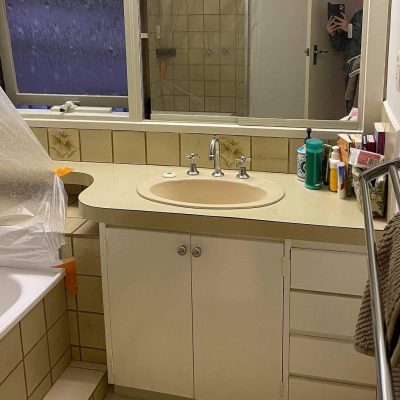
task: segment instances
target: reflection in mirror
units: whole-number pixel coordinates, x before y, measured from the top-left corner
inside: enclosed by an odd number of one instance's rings
[[[156,118],[160,114],[203,114],[264,118],[329,120],[351,119],[357,120],[363,12],[363,0],[179,0],[173,2],[160,0],[142,0],[142,32],[148,32],[148,39],[144,44],[144,61],[146,113],[147,118]]]

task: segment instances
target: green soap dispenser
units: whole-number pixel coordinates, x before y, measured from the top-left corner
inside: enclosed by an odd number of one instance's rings
[[[312,190],[317,190],[321,189],[322,185],[322,176],[321,171],[322,167],[323,145],[323,140],[311,138],[306,140],[306,167],[305,188]]]

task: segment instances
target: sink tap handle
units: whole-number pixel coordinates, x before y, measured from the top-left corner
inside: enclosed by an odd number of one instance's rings
[[[196,160],[200,158],[198,154],[196,153],[188,153],[190,154],[186,154],[186,159],[190,161],[190,168],[187,174],[191,176],[199,175],[199,172],[196,165]]]
[[[247,162],[251,161],[251,158],[242,155],[239,159],[235,159],[235,160],[239,166],[239,171],[237,175],[237,178],[242,179],[249,179],[250,176],[248,175],[246,167]]]

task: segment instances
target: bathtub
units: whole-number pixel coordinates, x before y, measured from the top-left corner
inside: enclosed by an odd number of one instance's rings
[[[0,267],[0,340],[53,288],[64,278],[64,269],[51,269],[35,270]]]

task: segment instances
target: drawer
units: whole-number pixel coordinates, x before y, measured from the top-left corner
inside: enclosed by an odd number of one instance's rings
[[[289,380],[289,400],[369,400],[376,400],[376,390],[372,388],[335,383],[311,380],[307,379],[291,377]]]
[[[327,295],[310,292],[300,292],[292,291],[290,294],[290,331],[298,333],[316,335],[323,337],[331,337],[352,340],[354,334],[361,303],[361,298],[342,297],[333,295]]]
[[[301,249],[293,249],[291,253],[291,287],[297,289],[333,293],[355,295],[363,295],[368,277],[367,256],[363,254],[319,250]]]
[[[349,343],[326,339],[313,338],[298,336],[291,336],[290,341],[290,347],[289,370],[290,374],[300,375],[314,378],[327,379],[359,384],[364,384],[375,385],[375,362],[373,358],[359,353],[355,351],[353,345]]]

